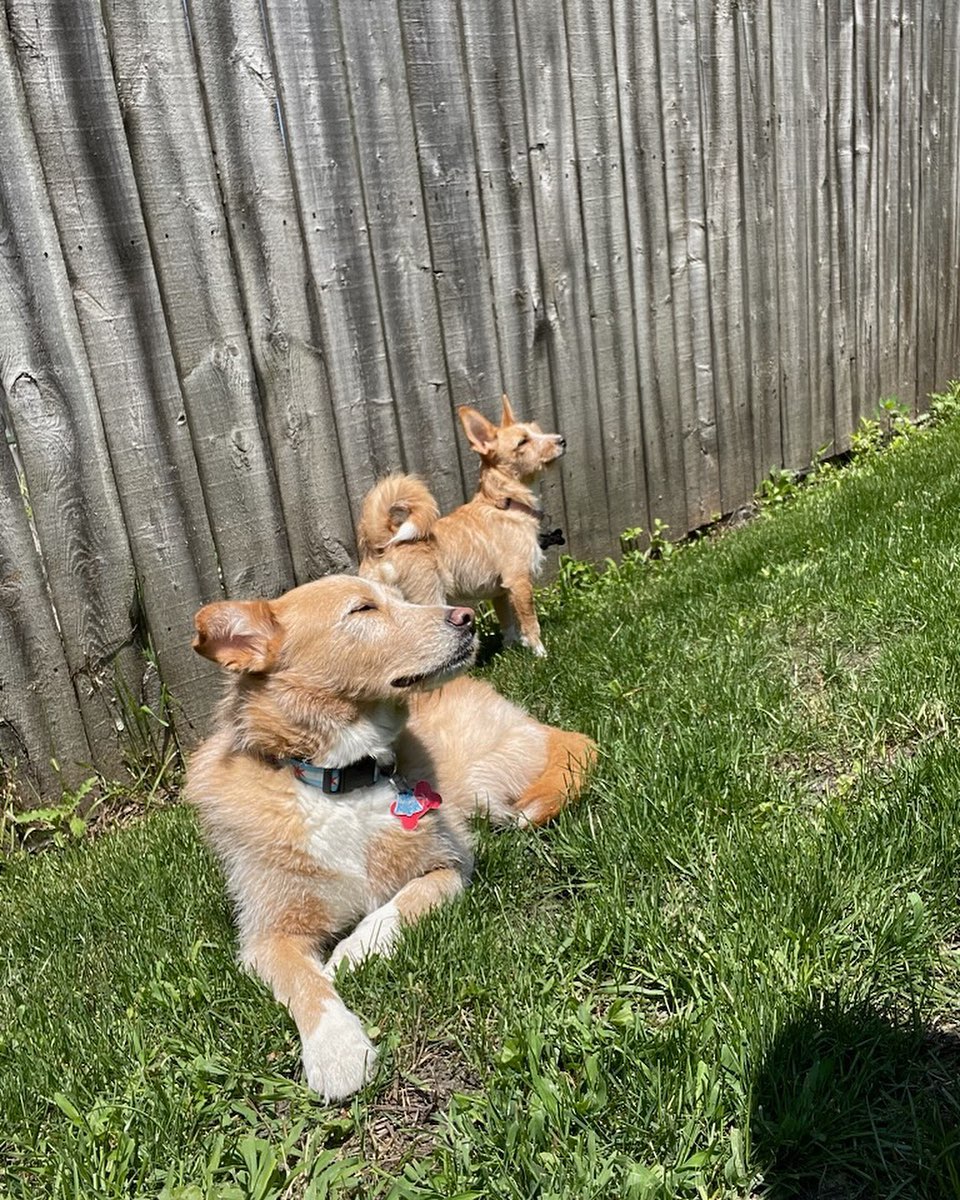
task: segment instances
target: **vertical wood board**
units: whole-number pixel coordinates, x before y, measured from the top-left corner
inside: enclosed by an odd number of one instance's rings
[[[147,238],[119,110],[99,9],[86,0],[10,0],[9,11],[20,71],[45,176],[46,187],[73,295],[142,595],[148,628],[165,681],[177,696],[192,696],[192,710],[201,720],[219,693],[190,647],[194,611],[220,592],[219,570]],[[64,105],[72,119],[63,121]]]
[[[592,332],[597,389],[597,421],[603,433],[599,451],[605,464],[605,487],[610,533],[605,547],[616,547],[618,535],[628,528],[649,527],[645,456],[645,434],[640,403],[636,340],[631,307],[622,301],[631,291],[631,254],[627,223],[624,156],[619,107],[619,82],[612,17],[607,0],[568,1],[564,6],[567,55],[574,138],[575,170],[580,197],[585,261],[584,282]],[[569,468],[578,470],[575,458]]]
[[[353,564],[354,527],[341,447],[341,434],[328,376],[328,356],[306,257],[303,229],[288,161],[275,77],[259,0],[204,0],[190,5],[190,20],[237,279],[248,330],[266,431],[276,471],[284,522],[295,578],[300,583],[335,570],[349,570]]]
[[[493,0],[487,5],[462,5],[460,16],[470,98],[472,127],[488,248],[491,289],[496,321],[502,382],[519,417],[539,421],[545,430],[557,431],[560,421],[554,399],[554,374],[549,352],[549,329],[537,239],[533,184],[513,0]],[[564,466],[546,476],[540,492],[549,523],[567,526],[567,510],[564,498]],[[499,403],[485,414],[499,420]]]
[[[346,478],[355,516],[364,494],[380,476],[405,464],[398,406],[391,375],[369,224],[350,102],[350,87],[336,8],[303,0],[271,0],[264,8],[277,82],[285,140],[303,229],[312,301],[316,304]]]
[[[103,6],[109,50],[128,147],[182,398],[224,585],[228,596],[275,595],[292,584],[292,573],[271,458],[263,439],[258,396],[190,40],[182,4],[173,0],[133,8],[124,0],[111,0]]]
[[[454,426],[455,420],[437,306],[434,271],[427,232],[401,35],[395,5],[384,6],[376,0],[338,0],[342,45],[354,138],[361,154],[360,177],[393,390],[406,465],[426,478],[443,512],[463,500],[464,488]]]
[[[661,109],[666,149],[664,164],[667,195],[666,207],[676,359],[683,426],[683,445],[688,529],[707,523],[721,509],[712,334],[710,323],[705,201],[700,114],[699,44],[694,0],[656,0],[657,38]]]
[[[42,543],[50,587],[43,595],[44,608],[56,604],[65,655],[95,764],[108,772],[119,773],[121,762],[114,695],[118,680],[136,694],[143,663],[134,639],[135,579],[133,565],[71,292],[46,195],[45,181],[33,138],[6,20],[0,22],[0,106],[6,117],[6,135],[0,142],[0,396],[19,448],[33,519]]]
[[[743,209],[742,311],[744,316],[743,353],[747,367],[754,471],[753,486],[769,472],[783,465],[783,453],[780,408],[779,282],[777,272],[775,211],[777,167],[774,151],[776,112],[773,105],[769,15],[767,4],[736,7],[735,67],[738,84],[738,140],[741,169],[740,184]]]
[[[573,555],[595,558],[612,539],[606,502],[598,503],[600,490],[607,495],[606,462],[603,445],[603,418],[599,409],[594,347],[585,258],[584,236],[563,10],[541,0],[519,0],[515,6],[517,46],[545,321],[544,335],[551,368],[556,427],[567,436],[568,448],[563,467],[562,485],[566,504],[566,533]]]
[[[17,468],[6,444],[0,446],[0,765],[5,776],[44,795],[57,798],[62,786],[77,786],[87,772],[83,764],[95,761],[81,715],[81,708],[52,611],[48,591],[23,504]],[[105,771],[112,769],[108,758],[103,764]]]
[[[631,260],[632,301],[637,349],[641,407],[645,432],[649,520],[652,527],[659,521],[675,534],[687,527],[687,505],[681,400],[675,348],[665,162],[668,141],[662,123],[659,72],[649,69],[649,52],[658,42],[653,7],[625,5],[615,9],[620,109]]]
[[[697,31],[700,119],[702,149],[708,298],[707,311],[711,337],[720,494],[719,511],[731,512],[749,500],[757,484],[758,468],[754,461],[749,365],[745,330],[743,245],[745,217],[741,174],[745,165],[741,157],[734,4],[725,0],[697,0],[694,9]]]
[[[503,387],[489,260],[489,250],[471,121],[470,94],[459,14],[454,6],[437,5],[430,0],[405,0],[400,9],[408,88],[413,119],[432,274],[439,309],[450,398],[454,408],[469,404],[493,416],[498,410]],[[473,494],[477,461],[456,421],[456,440],[465,492]]]

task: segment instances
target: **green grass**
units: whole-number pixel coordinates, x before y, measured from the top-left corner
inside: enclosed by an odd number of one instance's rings
[[[547,661],[515,651],[494,658],[486,674],[543,718],[589,730],[602,745],[602,761],[583,803],[540,833],[482,834],[477,877],[464,898],[409,932],[394,960],[369,963],[342,985],[345,997],[378,1032],[384,1051],[378,1080],[347,1108],[327,1109],[300,1087],[293,1024],[257,983],[236,971],[223,889],[186,810],[159,811],[137,825],[66,850],[5,859],[0,889],[3,958],[0,1021],[1,1194],[26,1197],[454,1197],[960,1197],[960,735],[960,421],[912,435],[799,493],[778,484],[775,504],[752,526],[691,545],[656,563],[635,558],[599,577],[570,565],[542,602]]]

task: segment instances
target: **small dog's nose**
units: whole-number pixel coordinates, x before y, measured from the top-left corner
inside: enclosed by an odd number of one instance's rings
[[[455,607],[447,610],[446,617],[446,621],[455,627],[468,629],[472,628],[474,620],[474,611],[468,607]]]
[[[557,442],[559,446],[565,448],[566,446],[566,438],[562,435],[557,435]]]

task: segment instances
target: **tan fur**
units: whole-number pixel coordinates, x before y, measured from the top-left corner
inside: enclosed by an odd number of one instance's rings
[[[358,1020],[343,1004],[331,982],[337,967],[390,948],[399,928],[462,890],[472,869],[471,815],[484,810],[497,822],[541,822],[556,813],[578,789],[595,749],[589,739],[541,725],[479,680],[451,677],[470,663],[474,650],[472,612],[461,608],[411,605],[373,581],[332,576],[295,589],[274,601],[220,602],[198,612],[196,650],[228,670],[231,677],[216,731],[191,757],[186,794],[197,807],[208,839],[221,860],[236,908],[241,960],[261,976],[290,1010],[300,1032],[307,1083],[331,1100],[348,1095],[369,1079],[376,1053]],[[343,766],[367,755],[396,763],[411,783],[424,778],[443,795],[443,804],[408,831],[388,811],[396,792],[388,779],[338,798],[299,782],[282,757],[306,758],[319,765]]]
[[[395,539],[402,526],[409,523],[411,536],[406,540],[417,541],[430,537],[439,517],[439,510],[436,501],[423,481],[412,475],[394,474],[383,478],[364,500],[358,531],[358,548],[361,558],[382,554]]]
[[[358,528],[358,543],[361,555],[360,575],[395,586],[413,603],[469,603],[492,598],[506,641],[518,639],[538,655],[545,654],[533,598],[533,581],[543,564],[539,538],[538,499],[530,487],[542,470],[564,454],[565,442],[561,435],[542,433],[536,422],[518,423],[505,395],[500,426],[495,426],[472,407],[460,407],[459,417],[472,447],[482,458],[478,491],[470,501],[438,520],[436,503],[423,482],[414,476],[392,475],[379,482],[365,498]]]

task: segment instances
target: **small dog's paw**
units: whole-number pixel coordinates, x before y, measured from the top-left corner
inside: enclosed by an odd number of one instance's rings
[[[323,968],[324,975],[331,979],[335,976],[338,966],[345,961],[352,967],[373,954],[388,955],[396,942],[400,924],[400,916],[394,904],[387,904],[365,917],[355,928],[350,935],[337,944]]]
[[[366,1035],[358,1018],[338,1000],[326,1009],[313,1033],[304,1040],[302,1053],[304,1070],[308,1086],[321,1095],[326,1102],[339,1101],[351,1095],[365,1085],[373,1076],[378,1052]]]
[[[547,656],[547,651],[543,644],[538,640],[524,640],[524,644],[529,648],[536,657],[543,658]]]

